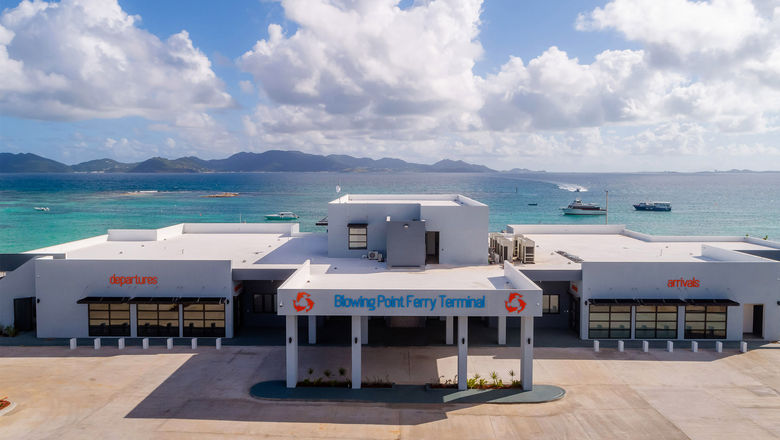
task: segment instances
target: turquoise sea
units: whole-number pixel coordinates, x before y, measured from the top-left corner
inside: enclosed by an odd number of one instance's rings
[[[562,215],[560,209],[579,196],[585,202],[605,203],[605,190],[609,190],[609,222],[624,224],[637,231],[658,234],[749,235],[780,240],[780,173],[651,173],[647,174],[535,173],[522,174],[322,173],[230,173],[220,174],[0,174],[0,252],[18,252],[106,233],[108,228],[156,228],[182,222],[262,222],[265,214],[290,210],[300,215],[301,227],[304,231],[325,231],[313,223],[326,216],[327,202],[335,198],[337,185],[346,193],[460,193],[490,205],[490,229],[497,231],[512,223],[556,223],[593,224],[605,222],[603,217],[575,217]],[[674,207],[672,213],[636,212],[631,205],[644,200],[670,201]],[[240,196],[231,198],[206,198],[202,196],[221,192],[237,192]],[[48,213],[34,210],[37,206],[49,207]]]

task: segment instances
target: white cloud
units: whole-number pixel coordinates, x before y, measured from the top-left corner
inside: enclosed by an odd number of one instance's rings
[[[70,120],[140,116],[155,119],[166,119],[176,112],[228,107],[234,103],[213,71],[209,59],[193,45],[186,30],[162,40],[135,25],[140,18],[125,13],[115,0],[64,0],[58,3],[24,0],[15,8],[4,11],[0,17],[0,111],[6,115],[39,119]]]

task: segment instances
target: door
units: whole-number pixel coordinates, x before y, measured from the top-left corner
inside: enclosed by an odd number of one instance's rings
[[[31,331],[35,329],[35,297],[29,297],[25,298],[18,298],[14,299],[14,326],[17,331]]]
[[[763,337],[762,333],[763,333],[763,304],[757,304],[753,306],[753,325],[752,332],[754,336],[761,338]]]
[[[426,231],[426,264],[439,264],[439,231]]]

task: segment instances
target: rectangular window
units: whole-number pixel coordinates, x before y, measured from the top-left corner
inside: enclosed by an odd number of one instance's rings
[[[348,244],[349,249],[367,249],[367,224],[349,224],[348,227]]]
[[[139,337],[179,337],[179,315],[178,304],[137,304],[137,333]]]
[[[677,306],[636,306],[635,326],[636,324],[635,337],[638,339],[677,339]]]
[[[267,294],[253,294],[253,313],[262,313],[275,314],[277,311],[277,294],[265,293]]]
[[[225,337],[225,305],[221,304],[185,304],[183,307],[183,318],[184,324],[183,335],[186,337]]]
[[[631,326],[631,306],[590,305],[589,308],[589,338],[593,339],[606,338],[630,338]]]
[[[543,314],[560,314],[559,305],[559,294],[543,294]]]
[[[685,339],[725,339],[727,326],[727,306],[696,306],[688,305],[685,310]]]
[[[130,304],[122,303],[124,304],[88,304],[89,333],[90,336],[130,336]]]

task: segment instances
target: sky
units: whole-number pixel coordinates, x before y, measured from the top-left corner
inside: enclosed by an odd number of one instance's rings
[[[432,163],[445,158],[486,165],[495,169],[525,168],[537,170],[597,172],[726,170],[731,169],[780,170],[780,3],[776,0],[612,0],[559,0],[552,2],[521,0],[239,0],[224,2],[196,0],[88,0],[36,1],[0,0],[0,152],[31,152],[70,164],[105,157],[130,162],[157,156],[172,158],[194,155],[205,159],[226,157],[237,152],[280,149]]]

